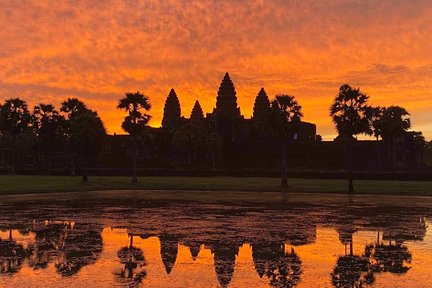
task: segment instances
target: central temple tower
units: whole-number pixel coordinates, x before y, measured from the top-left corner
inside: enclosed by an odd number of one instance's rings
[[[216,103],[216,107],[213,114],[219,119],[234,120],[241,118],[240,109],[237,104],[237,98],[235,88],[233,83],[228,73],[226,73],[220,85],[217,95]]]

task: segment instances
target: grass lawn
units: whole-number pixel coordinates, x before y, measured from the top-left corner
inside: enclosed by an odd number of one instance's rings
[[[39,193],[74,192],[105,190],[185,190],[208,191],[233,191],[276,192],[281,191],[279,178],[239,177],[141,177],[138,184],[132,184],[130,177],[111,177],[99,176],[89,177],[88,183],[82,183],[80,177],[60,176],[37,176],[4,175],[0,177],[0,195]],[[361,194],[404,195],[432,196],[432,181],[393,181],[371,180],[358,180],[354,182],[356,193]],[[347,188],[347,180],[317,179],[289,179],[289,186],[285,191],[292,192],[321,193],[345,193]]]

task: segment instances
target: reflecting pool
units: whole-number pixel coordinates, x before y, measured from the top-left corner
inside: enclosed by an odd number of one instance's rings
[[[136,192],[124,197],[83,197],[35,199],[3,199],[0,204],[0,287],[7,287],[274,287],[432,287],[432,235],[428,227],[432,214],[432,206],[428,198],[322,196],[319,201],[312,196],[281,197],[280,203],[252,203],[244,202],[240,204],[205,201],[198,202],[182,201],[177,202],[141,199]]]

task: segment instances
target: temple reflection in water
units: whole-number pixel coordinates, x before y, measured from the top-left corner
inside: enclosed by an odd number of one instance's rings
[[[109,274],[110,285],[138,286],[157,278],[161,287],[188,280],[179,278],[180,272],[191,271],[200,264],[205,268],[199,272],[209,281],[208,286],[230,287],[236,274],[254,270],[256,275],[241,275],[257,282],[257,286],[288,287],[307,285],[311,280],[311,267],[319,266],[314,262],[320,254],[325,255],[327,249],[336,251],[332,267],[326,271],[327,283],[336,287],[362,287],[379,283],[378,279],[386,279],[381,275],[409,275],[411,269],[416,269],[414,260],[416,256],[411,248],[414,243],[423,243],[429,248],[431,240],[427,237],[427,218],[431,216],[429,209],[377,206],[362,208],[355,205],[321,206],[290,205],[289,209],[276,206],[266,207],[185,203],[181,205],[153,204],[145,203],[113,209],[107,204],[94,203],[79,209],[66,205],[57,208],[65,213],[58,213],[48,205],[18,210],[12,215],[6,206],[1,212],[0,271],[0,283],[7,283],[13,279],[36,274],[43,278],[44,273],[72,281],[93,273],[95,278]],[[206,252],[210,255],[211,266],[200,260]],[[336,242],[323,236],[323,232],[337,235]],[[148,254],[156,251],[160,259],[148,258]],[[112,270],[98,271],[101,264],[109,266]],[[189,260],[185,259],[182,248],[187,248]],[[162,265],[158,271],[152,270],[160,261]],[[147,241],[153,241],[150,246],[142,246]],[[95,284],[103,288],[107,283]],[[189,266],[182,267],[186,261]]]

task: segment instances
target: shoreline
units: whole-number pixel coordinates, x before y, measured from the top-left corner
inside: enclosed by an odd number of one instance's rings
[[[347,180],[335,179],[314,179],[288,178],[289,187],[281,189],[279,178],[253,177],[224,177],[220,176],[212,177],[140,177],[138,184],[132,184],[129,177],[122,177],[90,176],[87,183],[81,182],[81,177],[61,176],[32,176],[16,175],[10,176],[0,175],[0,194],[3,198],[7,195],[15,195],[65,193],[90,192],[116,190],[128,191],[139,190],[143,193],[147,191],[157,191],[210,192],[210,194],[234,193],[279,193],[283,192],[287,194],[327,194],[346,195]],[[352,195],[395,195],[411,197],[416,196],[432,196],[432,181],[408,181],[386,180],[354,180],[356,193]]]
[[[124,204],[129,200],[149,202],[167,202],[176,205],[186,202],[201,203],[216,203],[228,205],[290,205],[296,203],[305,203],[327,205],[351,205],[404,206],[428,208],[432,209],[432,202],[430,196],[404,195],[347,194],[333,193],[315,193],[293,192],[289,193],[281,192],[225,191],[172,190],[96,190],[94,191],[60,192],[44,193],[16,194],[3,195],[0,201],[0,205],[8,205],[8,203],[31,202],[40,202],[56,200],[55,205],[64,202],[79,203],[87,201],[89,202],[110,201],[119,201]]]

